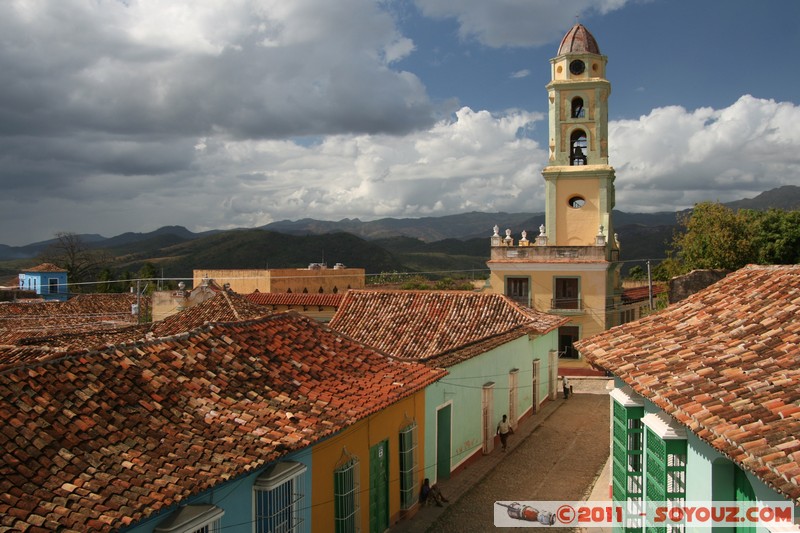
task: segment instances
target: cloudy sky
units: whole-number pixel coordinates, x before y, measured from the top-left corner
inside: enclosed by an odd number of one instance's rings
[[[800,70],[798,66],[800,2],[790,0],[177,0],[2,0],[0,10],[0,244],[20,245],[50,238],[59,230],[113,236],[126,231],[148,232],[164,225],[182,225],[194,231],[259,226],[277,220],[436,216],[471,211],[544,211],[542,170],[546,160],[548,66],[564,33],[578,20],[593,33],[608,61],[610,96],[610,163],[616,168],[617,209],[630,212],[675,211],[699,201],[741,199],[786,184],[800,184]]]

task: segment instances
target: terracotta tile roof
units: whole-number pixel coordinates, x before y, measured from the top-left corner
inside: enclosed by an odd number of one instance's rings
[[[562,259],[543,259],[515,258],[513,259],[500,259],[487,261],[487,264],[495,264],[518,263],[530,263],[565,264],[608,264],[608,262],[603,260],[577,259],[564,258]]]
[[[135,325],[125,327],[86,329],[78,333],[66,332],[57,332],[46,335],[42,332],[28,332],[23,337],[21,332],[17,332],[14,337],[0,333],[0,338],[16,345],[32,345],[91,349],[116,344],[128,343],[151,338],[164,337],[186,332],[210,322],[221,322],[253,319],[269,314],[270,311],[249,301],[240,295],[223,291],[216,291],[215,295],[209,299],[160,321],[149,324]],[[0,354],[0,367],[4,364],[2,354]]]
[[[245,322],[210,324],[186,334],[133,345],[73,353],[37,365],[10,368],[0,374],[0,527],[16,531],[54,531],[60,525],[67,531],[110,531],[139,521],[206,490],[316,442],[429,385],[447,372],[415,363],[396,361],[354,342],[307,318],[291,312]]]
[[[152,337],[162,337],[185,332],[209,322],[239,321],[261,317],[272,312],[268,309],[252,302],[243,296],[235,293],[222,290],[209,299],[198,304],[153,323],[150,332]]]
[[[660,312],[577,342],[576,346],[590,363],[610,371],[630,385],[638,393],[653,402],[720,452],[753,473],[778,492],[800,504],[800,265],[786,266],[749,266],[734,273],[707,288]]]
[[[14,302],[0,303],[0,344],[17,344],[21,339],[70,333],[96,331],[104,329],[115,329],[136,323],[137,317],[131,313],[131,305],[136,302],[136,295],[126,294],[88,294],[76,296],[65,302],[46,302],[24,303]],[[141,298],[141,305],[145,306],[149,305],[149,298]]]
[[[568,319],[521,307],[503,295],[460,291],[396,291],[348,290],[329,326],[361,342],[397,357],[431,362],[440,366],[450,366],[499,345],[527,334],[544,334],[567,322]]]
[[[36,363],[59,357],[63,357],[69,351],[63,347],[41,346],[0,346],[0,372],[9,367]]]
[[[151,327],[150,323],[145,323],[114,329],[104,329],[74,333],[63,333],[55,335],[20,339],[16,342],[16,346],[46,346],[52,348],[95,349],[112,345],[144,340]],[[0,366],[3,362],[0,356]]]
[[[57,265],[50,263],[44,263],[28,269],[22,269],[21,272],[43,272],[47,273],[64,272],[68,272],[67,270],[57,266]]]
[[[307,306],[311,307],[316,306],[335,307],[339,306],[344,294],[284,293],[269,293],[254,292],[244,296],[250,301],[260,305],[271,306],[275,305],[286,306]]]
[[[647,285],[642,287],[635,287],[624,289],[622,295],[622,304],[628,304],[643,301],[649,299],[649,288]],[[662,293],[666,292],[667,289],[665,285],[661,284],[654,284],[652,293],[654,297]]]

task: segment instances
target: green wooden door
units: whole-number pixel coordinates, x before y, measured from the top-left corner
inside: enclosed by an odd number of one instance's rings
[[[389,445],[387,439],[370,448],[370,507],[369,511],[370,533],[381,533],[387,530],[389,526]]]
[[[755,502],[755,495],[752,486],[747,478],[746,474],[742,469],[737,467],[734,472],[734,479],[735,501],[738,503],[751,503]],[[736,533],[740,532],[755,533],[757,527],[750,525],[736,526]]]
[[[437,411],[437,447],[436,451],[437,459],[437,466],[436,471],[438,480],[449,479],[450,475],[450,460],[451,456],[450,452],[451,444],[451,405],[447,405]]]

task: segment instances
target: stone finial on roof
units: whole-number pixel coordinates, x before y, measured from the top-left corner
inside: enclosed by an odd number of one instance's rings
[[[499,234],[499,227],[496,225],[494,225],[493,230],[493,234],[491,238],[491,246],[499,246],[502,244],[502,240]]]

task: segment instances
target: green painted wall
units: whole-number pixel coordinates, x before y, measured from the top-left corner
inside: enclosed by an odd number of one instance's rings
[[[531,340],[524,336],[454,366],[448,368],[449,374],[426,389],[425,460],[425,472],[423,478],[437,479],[436,472],[437,410],[449,402],[452,406],[451,453],[451,470],[475,453],[480,451],[482,445],[481,406],[483,385],[493,381],[494,427],[500,420],[502,415],[508,413],[509,397],[509,372],[514,368],[518,369],[517,413],[519,417],[529,413],[532,406],[532,363],[535,358],[540,360],[541,377],[538,398],[540,404],[549,394],[549,376],[548,357],[549,351],[557,349],[557,330]]]
[[[704,502],[713,501],[731,501],[735,499],[733,491],[734,483],[732,465],[730,461],[708,444],[690,431],[687,432],[686,501]],[[770,488],[751,473],[745,473],[754,491],[756,500],[764,502],[788,500]],[[644,399],[645,413],[658,413],[662,410],[651,402]],[[615,377],[615,386],[620,387],[625,384],[621,379]],[[735,531],[733,528],[718,528],[722,533]],[[800,516],[800,507],[795,506],[795,516]],[[760,527],[759,532],[768,530]]]

